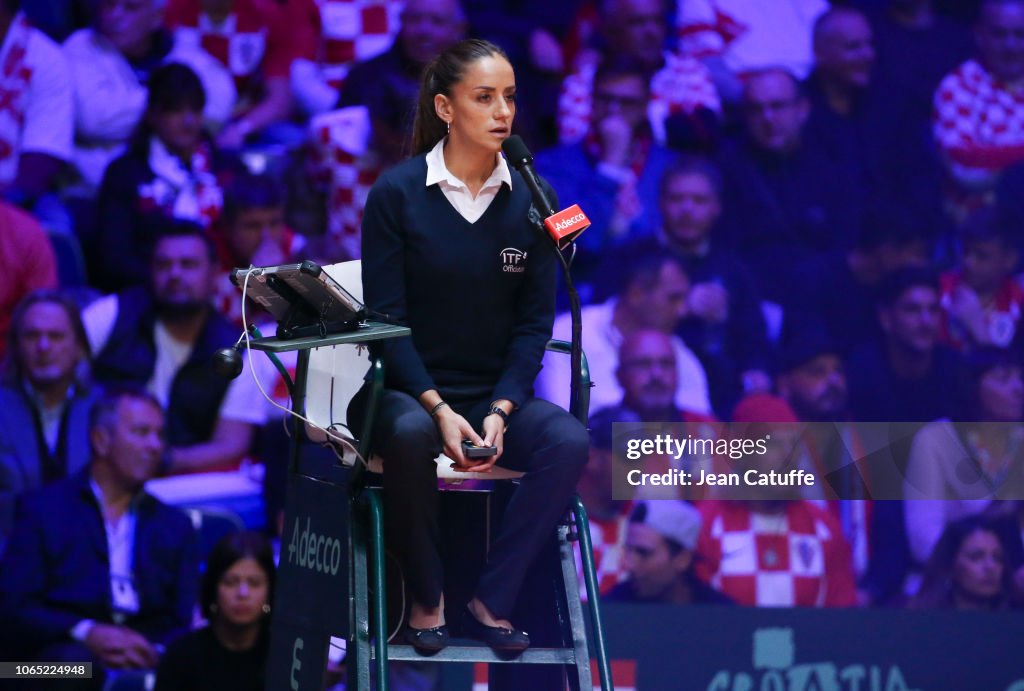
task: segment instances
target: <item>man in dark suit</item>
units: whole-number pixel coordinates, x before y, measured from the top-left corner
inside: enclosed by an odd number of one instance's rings
[[[90,421],[92,460],[85,472],[23,496],[12,535],[0,571],[0,608],[6,619],[1,634],[14,659],[95,662],[94,670],[153,667],[158,661],[158,647],[189,627],[197,590],[196,538],[186,515],[161,503],[143,491],[145,482],[155,475],[164,450],[164,416],[159,404],[146,393],[120,391],[105,397],[94,407]]]
[[[61,293],[45,290],[34,292],[20,302],[13,315],[4,381],[0,385],[0,555],[12,528],[16,497],[25,491],[74,475],[87,466],[90,454],[88,416],[97,394],[89,386],[83,371],[89,350],[77,305]]]

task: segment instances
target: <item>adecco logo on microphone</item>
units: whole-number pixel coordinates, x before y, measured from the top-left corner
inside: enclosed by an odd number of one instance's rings
[[[548,233],[558,244],[560,248],[573,240],[590,226],[590,222],[577,204],[546,218],[544,224]]]

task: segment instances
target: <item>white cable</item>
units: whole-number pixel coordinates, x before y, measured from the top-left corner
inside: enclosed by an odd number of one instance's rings
[[[247,285],[255,267],[251,264],[243,280],[241,311],[243,333],[251,375],[258,389],[265,399],[273,406],[317,429],[324,433],[328,439],[326,443],[344,464],[344,454],[339,452],[335,445],[341,446],[345,450],[352,452],[358,462],[362,462],[364,466],[368,465],[355,446],[345,438],[339,436],[337,432],[331,429],[335,425],[326,428],[289,408],[281,405],[272,399],[266,392],[257,375],[253,360],[249,327],[246,316]],[[347,427],[338,423],[338,427]]]
[[[385,559],[389,556],[394,560],[394,568],[398,569],[399,587],[401,598],[401,605],[399,611],[399,618],[393,631],[388,635],[386,640],[389,643],[393,642],[399,632],[403,629],[405,622],[406,600],[406,591],[404,575],[401,568],[401,565],[393,553],[385,549]],[[388,565],[389,573],[392,567]]]
[[[267,394],[257,376],[252,353],[250,335],[246,315],[247,286],[254,266],[250,265],[243,281],[241,315],[247,354],[251,374],[260,392],[271,405],[325,433],[328,439],[326,443],[340,460],[344,461],[343,455],[339,453],[336,444],[352,452],[357,460],[368,466],[367,462],[359,453],[355,446],[346,439],[337,437],[337,433],[316,423],[287,407],[280,405]],[[395,560],[401,585],[401,614],[394,630],[388,635],[387,639],[390,643],[403,628],[405,617],[406,599],[404,575],[397,559]]]

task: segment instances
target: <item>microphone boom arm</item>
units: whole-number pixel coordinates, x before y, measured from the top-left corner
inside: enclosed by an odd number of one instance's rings
[[[567,245],[573,247],[569,262],[567,261],[560,246],[560,239],[550,233],[544,222],[558,213],[541,186],[539,177],[533,167],[533,158],[526,146],[518,135],[514,135],[502,142],[502,149],[508,161],[520,174],[529,189],[534,203],[528,218],[549,241],[562,266],[569,298],[571,323],[570,356],[571,375],[570,380],[570,413],[582,422],[586,416],[581,416],[579,411],[582,374],[582,328],[580,300],[572,279],[570,269],[571,259],[575,254],[575,245],[571,240]],[[534,218],[533,209],[535,209],[540,218]]]
[[[552,250],[558,258],[562,269],[569,301],[569,307],[571,324],[570,337],[570,395],[569,412],[578,419],[583,420],[578,409],[580,404],[580,391],[582,384],[582,320],[580,299],[571,276],[571,263],[576,251],[575,242],[570,242],[567,248],[571,248],[570,258],[567,260],[556,239],[547,232],[541,220],[532,220],[540,232],[549,240]],[[532,181],[540,189],[534,176]],[[529,178],[527,184],[530,185]]]

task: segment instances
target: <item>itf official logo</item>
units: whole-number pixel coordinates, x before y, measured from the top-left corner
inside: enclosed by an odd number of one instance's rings
[[[500,254],[504,273],[521,273],[525,271],[527,257],[527,253],[515,248],[510,247],[501,250]]]

